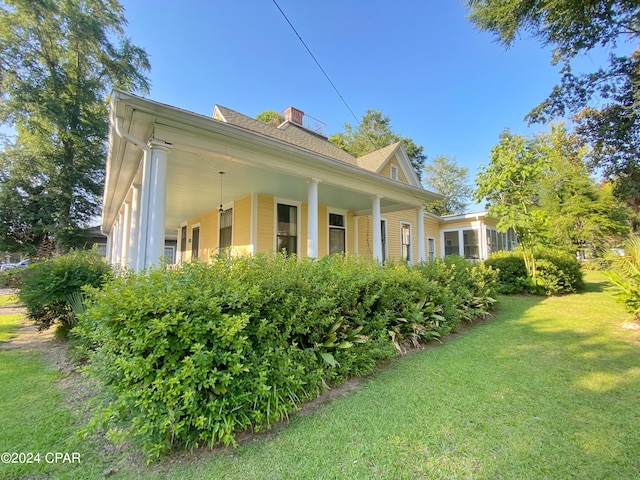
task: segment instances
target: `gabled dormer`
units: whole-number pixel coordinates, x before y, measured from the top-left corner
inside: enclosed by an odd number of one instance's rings
[[[357,161],[359,166],[364,169],[369,170],[396,181],[417,187],[421,187],[420,183],[414,171],[412,164],[400,142],[397,142],[388,146],[358,158]]]

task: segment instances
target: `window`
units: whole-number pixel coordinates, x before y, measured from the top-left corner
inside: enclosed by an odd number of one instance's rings
[[[102,257],[106,257],[107,255],[107,245],[105,244],[95,243],[94,242],[93,247],[95,249],[96,253]]]
[[[186,259],[187,243],[187,226],[185,225],[180,228],[180,261],[184,261]]]
[[[497,251],[499,250],[498,245],[498,234],[496,230],[491,230],[491,251]]]
[[[464,257],[468,259],[479,259],[479,243],[478,232],[475,230],[463,230],[464,253]]]
[[[297,254],[297,207],[283,204],[277,204],[277,250],[280,252],[284,250],[287,254]]]
[[[199,257],[199,240],[200,228],[201,227],[197,226],[192,228],[192,244],[191,255],[192,259],[195,259]]]
[[[164,259],[166,264],[174,264],[175,262],[175,247],[173,246],[165,246],[164,249]]]
[[[398,180],[398,166],[394,164],[391,164],[390,167],[390,175],[391,179],[396,180]]]
[[[445,251],[445,255],[460,255],[459,244],[459,240],[458,231],[453,231],[449,232],[444,232]]]
[[[433,238],[428,238],[428,259],[431,261],[435,260],[435,254],[436,256],[435,249],[435,239]]]
[[[507,233],[509,238],[509,250],[513,250],[517,245],[517,238],[516,234],[514,230],[510,228]]]
[[[219,243],[219,250],[221,251],[232,246],[232,229],[233,209],[231,208],[220,213]]]
[[[344,215],[331,213],[329,215],[329,254],[341,253],[345,253],[346,249],[345,244],[345,219]]]
[[[382,219],[380,222],[381,234],[382,256],[382,260],[383,264],[386,260],[387,254],[387,231],[386,220]]]
[[[409,263],[411,260],[411,230],[409,224],[401,223],[401,258]]]

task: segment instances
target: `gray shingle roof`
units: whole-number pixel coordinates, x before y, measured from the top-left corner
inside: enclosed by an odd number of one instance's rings
[[[323,137],[291,122],[286,122],[278,127],[266,124],[228,108],[216,104],[214,111],[217,110],[222,117],[217,119],[235,126],[263,135],[286,142],[309,151],[335,159],[359,167],[357,159],[343,150],[333,144]]]
[[[394,150],[395,150],[400,143],[401,142],[397,142],[388,146],[375,151],[361,157],[357,157],[357,165],[362,168],[370,171],[377,172],[384,163],[389,157]]]

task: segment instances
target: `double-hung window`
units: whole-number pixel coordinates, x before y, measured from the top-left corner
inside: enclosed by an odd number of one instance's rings
[[[346,229],[345,220],[345,216],[340,214],[330,213],[329,216],[329,254],[344,253],[346,252],[345,237]]]
[[[411,262],[411,230],[410,225],[405,223],[401,223],[401,258],[407,262]]]
[[[287,255],[297,254],[297,207],[284,204],[277,204],[277,248],[279,252],[284,251]]]
[[[220,213],[219,243],[219,247],[220,251],[221,251],[232,246],[232,230],[233,210],[234,209],[230,208]]]
[[[428,238],[428,259],[431,261],[435,260],[435,254],[436,256],[435,247],[435,239],[433,238]]]

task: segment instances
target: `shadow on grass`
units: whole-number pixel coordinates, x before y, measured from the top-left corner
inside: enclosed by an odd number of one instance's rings
[[[599,473],[608,469],[619,474],[621,478],[640,467],[637,453],[640,449],[640,416],[636,408],[640,395],[640,345],[629,335],[621,334],[616,325],[617,313],[611,309],[608,314],[587,313],[592,302],[581,295],[573,297],[578,304],[568,308],[564,298],[550,299],[548,304],[532,310],[515,299],[508,299],[513,303],[519,303],[521,314],[517,315],[517,304],[503,319],[503,327],[508,327],[513,344],[499,346],[495,354],[494,360],[503,366],[505,377],[514,379],[514,388],[524,397],[530,392],[534,392],[539,418],[552,418],[554,435],[546,440],[562,451],[575,456],[573,462],[597,465]],[[599,293],[606,296],[607,282],[588,283],[586,293]],[[592,308],[606,310],[607,303]]]

